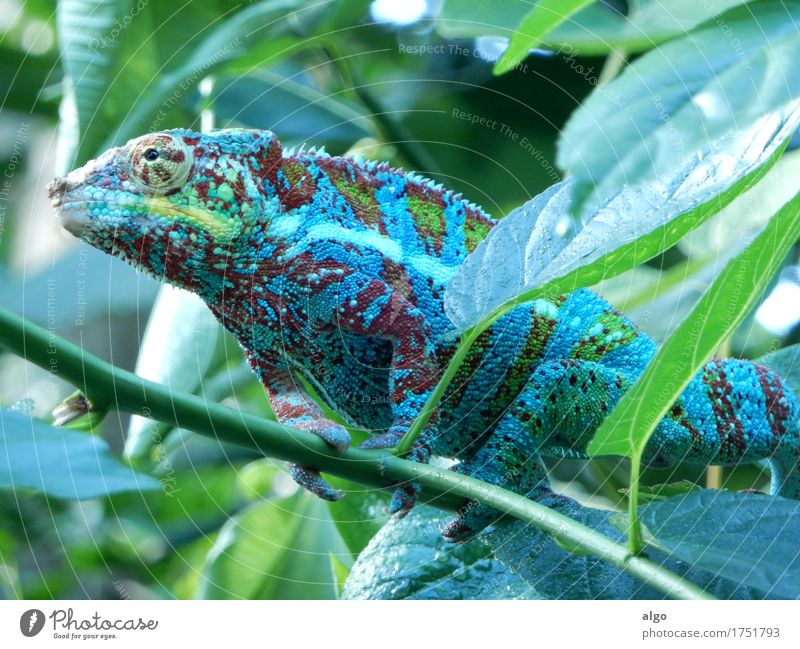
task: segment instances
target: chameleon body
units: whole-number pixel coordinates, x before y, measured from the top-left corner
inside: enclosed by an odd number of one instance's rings
[[[163,280],[197,293],[240,343],[282,423],[316,433],[334,447],[345,448],[350,440],[344,427],[328,419],[304,388],[304,380],[346,421],[372,433],[364,448],[393,448],[420,411],[458,342],[443,306],[444,289],[453,272],[495,224],[479,207],[419,176],[376,163],[328,155],[321,151],[284,150],[272,132],[230,129],[201,134],[181,129],[146,135],[112,150],[50,185],[50,194],[66,228],[91,244]],[[479,336],[438,408],[410,451],[410,459],[425,463],[432,453],[458,460],[454,469],[548,503],[559,497],[550,490],[541,455],[583,456],[589,439],[625,390],[635,381],[655,351],[655,344],[597,294],[585,289],[555,299],[520,305]],[[681,461],[726,464],[771,459],[774,493],[800,499],[798,402],[774,373],[749,361],[713,360],[703,366],[658,426],[647,447],[645,461],[664,466]],[[442,532],[453,541],[468,539],[491,523],[498,513],[472,502]],[[291,466],[293,478],[323,498],[339,497],[313,467]],[[400,514],[412,508],[418,491],[414,484],[396,488],[390,508]]]

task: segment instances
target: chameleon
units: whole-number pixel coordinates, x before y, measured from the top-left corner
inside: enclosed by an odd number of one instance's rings
[[[346,424],[369,432],[362,449],[394,448],[422,409],[455,350],[460,337],[445,313],[443,299],[448,280],[497,223],[477,205],[418,174],[360,158],[328,155],[323,149],[284,148],[271,130],[221,129],[203,133],[174,129],[143,135],[52,181],[47,189],[63,227],[81,239],[159,279],[197,294],[240,344],[280,423],[314,433],[335,449],[347,449],[351,438],[345,426],[325,416],[326,405]],[[656,343],[594,291],[585,289],[516,306],[476,339],[437,408],[405,457],[424,464],[434,455],[453,461],[453,469],[550,505],[565,497],[551,489],[543,456],[585,457],[588,441],[628,387],[634,383],[656,351]],[[665,467],[681,462],[730,465],[767,459],[771,464],[771,493],[800,499],[800,404],[778,375],[765,367],[744,359],[711,359],[696,374],[660,422],[645,449],[645,463]],[[473,500],[441,529],[448,541],[461,542],[474,537],[498,519],[499,512]],[[302,486],[326,500],[342,496],[313,467],[290,464],[289,473]],[[394,485],[389,508],[400,517],[413,507],[420,492],[416,483]]]

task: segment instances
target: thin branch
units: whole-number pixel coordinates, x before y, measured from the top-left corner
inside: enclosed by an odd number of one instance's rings
[[[450,471],[401,459],[388,452],[351,449],[337,454],[317,436],[207,401],[193,395],[174,391],[109,364],[0,306],[0,344],[16,354],[74,384],[97,406],[106,407],[113,405],[122,410],[188,429],[200,434],[257,450],[271,457],[317,467],[322,470],[369,486],[384,487],[413,480],[423,486],[424,502],[441,509],[456,511],[468,500],[477,500],[540,529],[615,565],[668,596],[683,599],[712,599],[711,595],[654,562],[631,554],[626,548],[592,529],[529,499],[485,482]]]

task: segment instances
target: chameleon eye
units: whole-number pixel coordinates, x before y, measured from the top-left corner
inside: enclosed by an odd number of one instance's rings
[[[131,155],[131,168],[134,179],[145,189],[157,193],[162,193],[181,186],[185,183],[192,168],[192,155],[183,142],[165,134],[144,137],[133,149]]]

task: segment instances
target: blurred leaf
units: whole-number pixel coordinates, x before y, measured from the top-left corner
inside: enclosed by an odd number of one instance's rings
[[[611,199],[584,217],[582,228],[575,234],[571,216],[573,181],[568,179],[551,187],[503,219],[467,258],[451,279],[445,297],[446,313],[460,330],[473,326],[502,305],[529,301],[545,293],[564,293],[621,273],[662,252],[757,182],[776,161],[788,137],[800,124],[800,107],[772,115],[744,132],[736,133],[711,142],[702,158],[693,159],[672,174],[642,185],[622,185]]]
[[[308,493],[301,493],[300,497],[305,505],[297,508],[302,518],[301,527],[296,540],[287,552],[285,566],[276,580],[275,591],[270,595],[270,599],[293,600],[337,599],[337,584],[331,574],[330,565],[331,553],[339,557],[347,557],[347,551],[338,537],[336,528],[331,520],[326,506],[326,502]]]
[[[336,488],[344,492],[346,496],[337,502],[327,502],[328,509],[341,537],[352,555],[357,557],[389,519],[388,506],[390,495],[387,491],[369,488],[338,477],[326,476],[327,480]]]
[[[573,15],[596,0],[539,0],[521,22],[512,37],[507,49],[494,66],[494,74],[501,74],[512,69],[526,58],[530,50],[542,43],[544,37],[560,24],[565,22]]]
[[[23,414],[0,408],[0,426],[4,440],[0,447],[0,489],[32,489],[58,498],[75,499],[87,499],[119,492],[158,489],[160,483],[150,476],[136,472],[122,464],[110,454],[106,443],[96,437],[79,433],[66,428],[57,428]]]
[[[329,556],[332,551],[339,552],[335,529],[328,516],[324,502],[306,493],[298,493],[290,498],[253,504],[232,518],[223,526],[209,555],[198,592],[203,598],[325,599],[333,599],[336,595],[336,587],[331,577]]]
[[[46,115],[51,118],[57,116],[57,105],[51,100],[46,100],[42,95],[55,67],[54,56],[33,56],[26,52],[5,47],[0,47],[0,95],[3,99],[2,104],[3,111],[16,110],[29,115],[33,113]]]
[[[97,116],[97,110],[115,76],[123,65],[121,42],[120,38],[112,36],[116,20],[123,16],[128,17],[133,0],[63,0],[58,3],[56,13],[61,63],[64,70],[62,85],[63,94],[59,137],[58,158],[56,164],[56,173],[61,176],[72,166],[76,152],[80,161],[85,161],[94,151],[91,139],[86,136],[93,121]]]
[[[733,48],[729,39],[722,37],[716,20],[639,58],[618,78],[596,90],[571,117],[560,137],[557,160],[559,167],[575,179],[573,194],[577,200],[573,208],[576,212],[592,211],[626,185],[652,179],[673,178],[690,170],[693,162],[713,156],[721,140],[753,141],[750,149],[760,146],[756,141],[775,128],[778,114],[787,115],[800,93],[800,76],[794,71],[800,52],[800,2],[789,0],[785,3],[759,2],[732,10],[720,18],[741,45]],[[728,172],[729,161],[717,159],[722,168],[717,175]]]
[[[143,378],[162,384],[178,392],[194,392],[210,370],[224,360],[224,339],[220,324],[203,301],[197,295],[164,284],[159,292],[142,339],[136,366],[136,373]],[[133,415],[126,435],[125,456],[132,459],[140,459],[148,455],[155,440],[162,436],[168,427],[141,416]]]
[[[237,487],[247,501],[256,500],[267,496],[272,488],[273,482],[279,471],[278,463],[274,459],[268,458],[263,458],[247,463],[236,475]]]
[[[536,592],[492,557],[488,547],[476,540],[461,544],[450,544],[441,536],[440,527],[452,516],[426,507],[417,507],[403,519],[393,519],[376,535],[352,567],[342,594],[343,599],[540,599]]]
[[[367,114],[359,107],[345,100],[317,89],[299,73],[287,76],[266,70],[259,70],[244,78],[222,80],[218,97],[215,102],[215,112],[220,123],[272,130],[279,134],[282,144],[289,145],[312,143],[316,146],[338,146],[343,152],[355,141],[369,134]]]
[[[335,591],[336,599],[340,598],[342,592],[350,570],[338,557],[331,553],[329,556],[331,572],[336,587]],[[0,583],[2,583],[2,575],[0,575]]]
[[[306,502],[299,494],[285,499],[262,501],[249,506],[231,519],[221,528],[214,545],[208,555],[197,596],[204,599],[268,599],[278,584],[277,579],[284,569],[288,554],[297,541]]]
[[[254,44],[290,35],[303,36],[329,10],[327,5],[304,5],[298,0],[263,0],[248,6],[231,8],[222,2],[187,3],[179,7],[165,3],[149,3],[138,11],[138,4],[127,10],[130,0],[107,3],[96,0],[72,0],[59,5],[59,32],[61,52],[66,72],[58,172],[63,173],[75,162],[82,163],[99,152],[141,134],[179,124],[189,126],[193,116],[181,114],[181,106],[201,79],[249,51]],[[290,51],[286,49],[272,52],[270,60],[276,60]],[[125,28],[114,31],[114,20],[122,16]],[[97,19],[90,11],[96,6]]]
[[[31,277],[17,276],[8,276],[0,287],[0,304],[40,324],[48,326],[61,335],[74,327],[82,327],[97,317],[120,316],[146,311],[158,292],[159,284],[136,271],[125,263],[85,244],[81,244],[56,261],[52,267],[44,269]]]
[[[690,0],[641,0],[627,17],[602,2],[587,7],[556,27],[542,39],[544,47],[560,51],[567,56],[607,54],[615,49],[631,53],[646,51],[660,43],[683,34],[691,28],[731,7],[741,4],[748,0],[716,0],[700,3]],[[477,3],[470,0],[445,0],[437,25],[437,31],[446,38],[466,38],[492,35],[510,38],[523,18],[532,9],[530,0],[483,0]]]
[[[616,454],[634,457],[641,454],[657,424],[704,363],[734,329],[761,296],[800,233],[800,192],[773,217],[759,236],[724,268],[693,310],[658,350],[638,380],[622,397],[590,441],[586,452],[592,455]],[[643,409],[640,404],[649,404]]]
[[[492,548],[497,559],[523,578],[542,596],[549,599],[609,599],[620,600],[665,599],[664,595],[616,567],[592,556],[564,552],[556,541],[533,526],[518,521],[498,528],[481,538]],[[775,594],[756,591],[745,584],[741,585],[705,571],[691,563],[668,557],[655,549],[648,549],[647,554],[650,559],[685,578],[721,599],[776,599]],[[571,499],[552,506],[557,510],[620,543],[625,543],[625,537],[612,522],[618,513],[583,507]],[[643,514],[658,503],[641,506]]]
[[[642,523],[659,547],[666,549],[671,556],[735,582],[745,584],[778,598],[800,599],[800,554],[797,549],[800,538],[800,502],[775,496],[736,493],[708,490],[702,490],[655,503],[642,508]]]

